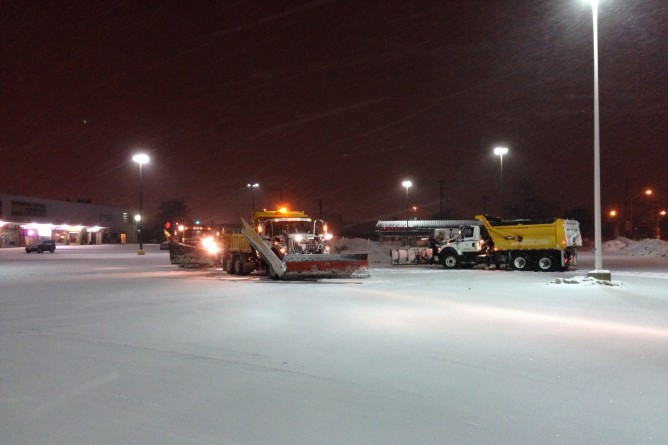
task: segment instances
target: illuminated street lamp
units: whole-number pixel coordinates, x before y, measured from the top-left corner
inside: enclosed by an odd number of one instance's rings
[[[142,241],[143,237],[141,232],[142,228],[142,222],[143,216],[142,212],[143,198],[143,181],[142,166],[150,161],[148,155],[141,153],[142,154],[137,154],[132,157],[132,161],[139,163],[139,214],[135,217],[137,222],[137,237],[139,242],[139,246],[138,255],[142,255],[145,253],[143,249],[143,245]]]
[[[602,263],[601,220],[600,161],[600,136],[599,113],[598,51],[598,6],[599,0],[584,0],[590,3],[592,9],[593,31],[593,54],[594,76],[594,213],[595,219],[594,223],[595,229],[594,233],[595,269],[587,275],[599,279],[611,280],[611,275],[609,271],[604,271]]]
[[[402,182],[402,186],[405,187],[406,191],[406,228],[408,232],[408,223],[410,211],[409,199],[409,195],[408,192],[410,187],[412,187],[412,181],[410,180],[405,180]]]
[[[619,222],[617,219],[617,211],[613,209],[614,210],[610,210],[609,214],[611,222],[614,224],[614,237],[615,239],[619,237]]]
[[[499,216],[502,216],[504,209],[504,194],[503,187],[504,189],[503,170],[503,156],[507,154],[509,150],[507,147],[498,147],[494,148],[494,155],[499,156],[500,160],[500,212]]]
[[[259,183],[255,182],[253,183],[248,183],[247,186],[251,190],[252,210],[253,213],[255,209],[254,198],[254,189],[259,187]]]
[[[629,221],[631,225],[630,234],[631,232],[631,239],[635,238],[634,237],[634,232],[633,209],[633,202],[639,197],[644,195],[647,196],[651,196],[653,192],[651,189],[647,189],[642,192],[638,194],[631,198],[629,205]]]

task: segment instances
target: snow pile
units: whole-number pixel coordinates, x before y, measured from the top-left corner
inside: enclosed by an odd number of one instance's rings
[[[585,286],[605,285],[608,286],[621,287],[622,283],[618,281],[599,280],[595,278],[591,277],[587,277],[579,276],[580,277],[564,278],[558,278],[552,282],[547,284],[575,284]]]
[[[627,254],[633,256],[643,256],[666,257],[668,256],[668,242],[658,239],[647,239],[640,241],[634,241],[624,237],[621,237],[614,240],[603,243],[603,250],[607,252],[614,252]]]
[[[380,243],[365,239],[357,238],[336,238],[330,243],[334,253],[350,254],[363,253],[367,253],[369,263],[390,263],[390,246],[380,244]]]

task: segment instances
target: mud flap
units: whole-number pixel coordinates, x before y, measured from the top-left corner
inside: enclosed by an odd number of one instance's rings
[[[208,267],[216,266],[220,264],[220,260],[217,256],[212,255],[204,249],[199,248],[189,245],[172,241],[169,243],[170,263],[172,264],[187,268]]]

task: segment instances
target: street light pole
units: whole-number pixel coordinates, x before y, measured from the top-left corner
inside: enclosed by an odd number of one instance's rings
[[[629,221],[631,226],[630,230],[631,238],[632,240],[634,237],[634,232],[633,209],[633,204],[634,200],[643,195],[650,196],[651,196],[653,192],[651,189],[647,189],[642,192],[632,197],[629,203]]]
[[[600,177],[600,136],[599,113],[599,93],[598,70],[598,21],[597,17],[598,13],[598,0],[587,0],[591,3],[593,26],[593,53],[594,75],[594,214],[595,218],[594,225],[595,231],[594,235],[595,263],[595,270],[588,273],[588,276],[604,280],[611,280],[611,274],[608,270],[603,270],[602,259],[602,246],[601,237],[602,237]]]
[[[494,150],[494,154],[500,156],[500,212],[499,217],[501,217],[504,211],[504,192],[503,187],[504,189],[503,168],[503,156],[509,152],[508,147],[495,147]]]
[[[613,209],[608,213],[610,217],[610,221],[612,222],[613,226],[613,236],[616,240],[619,236],[619,222],[617,218],[618,215],[616,210]]]
[[[255,208],[254,199],[254,189],[258,187],[259,187],[259,183],[255,182],[253,183],[248,183],[247,186],[251,190],[252,208],[252,212],[250,213],[254,212]]]
[[[406,229],[408,233],[408,224],[410,212],[409,197],[408,192],[409,188],[412,186],[412,181],[408,180],[404,180],[401,185],[406,188]]]
[[[141,153],[143,154],[137,154],[133,156],[132,161],[139,163],[139,216],[137,222],[137,235],[139,246],[138,255],[142,255],[145,253],[143,249],[143,244],[142,225],[143,215],[142,211],[143,201],[143,177],[142,168],[143,164],[148,163],[149,159],[148,155]]]

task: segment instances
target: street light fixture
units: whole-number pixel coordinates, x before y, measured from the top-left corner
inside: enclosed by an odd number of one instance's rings
[[[252,207],[252,211],[253,213],[255,209],[254,198],[254,189],[259,187],[259,183],[255,182],[253,183],[248,183],[247,186],[251,191]]]
[[[614,237],[616,240],[619,236],[619,221],[617,220],[617,216],[618,212],[614,209],[609,211],[609,215],[611,223],[613,224],[614,230]]]
[[[137,236],[139,243],[139,249],[137,252],[138,255],[144,255],[143,245],[142,241],[143,237],[141,232],[142,230],[142,223],[143,217],[142,213],[143,197],[143,181],[142,166],[149,162],[149,156],[143,153],[133,155],[132,160],[139,164],[139,213],[136,218],[137,222]]]
[[[611,280],[611,271],[603,270],[602,259],[602,246],[601,237],[602,237],[600,175],[600,141],[599,108],[598,61],[598,0],[584,0],[590,3],[592,9],[593,31],[593,53],[594,75],[594,215],[595,219],[594,224],[595,228],[594,235],[595,265],[595,270],[588,273],[588,276],[599,279],[606,280]]]
[[[494,150],[494,154],[500,157],[500,212],[499,216],[502,216],[504,209],[504,192],[503,187],[504,189],[503,170],[503,156],[507,154],[509,150],[507,147],[495,147]]]
[[[408,223],[410,211],[409,198],[408,190],[413,185],[411,180],[405,180],[402,182],[402,186],[406,188],[406,228],[408,232]]]

